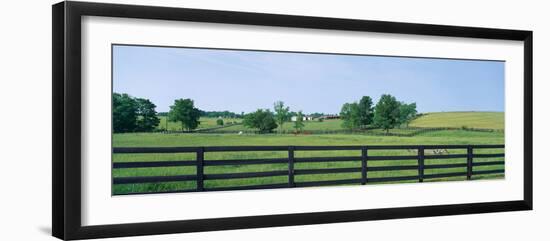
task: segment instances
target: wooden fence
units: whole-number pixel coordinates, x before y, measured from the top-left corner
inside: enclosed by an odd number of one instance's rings
[[[503,149],[504,145],[390,145],[386,146],[222,146],[200,147],[121,147],[113,148],[113,154],[132,153],[195,153],[196,160],[168,161],[129,162],[113,162],[113,169],[194,166],[197,174],[191,175],[159,176],[116,177],[112,181],[113,185],[128,184],[196,181],[196,188],[185,190],[161,191],[168,192],[211,191],[283,188],[352,184],[360,184],[414,180],[421,182],[428,179],[464,176],[469,181],[474,175],[495,174],[504,174],[504,169],[474,171],[474,166],[486,166],[503,165],[505,161],[491,161],[475,162],[475,158],[497,158],[504,157],[504,153],[475,154],[476,149]],[[261,151],[283,151],[289,153],[287,158],[273,158],[230,160],[205,160],[204,156],[205,152],[257,152]],[[283,183],[255,185],[205,188],[204,181],[211,180],[268,177],[275,177],[277,176],[288,176],[288,181]],[[204,172],[204,166],[259,165],[264,164],[287,164],[288,170],[210,174]],[[334,173],[361,173],[361,178],[299,182],[295,182],[295,176],[317,174],[332,174]],[[295,163],[321,163],[323,162],[361,162],[360,167],[342,168],[302,169],[295,169]],[[295,151],[341,151],[344,150],[353,150],[360,151],[361,155],[355,156],[311,157],[295,157]],[[417,175],[383,177],[368,177],[372,172],[387,171],[400,171],[402,170],[417,170]],[[417,155],[369,155],[370,150],[413,150]],[[400,160],[416,160],[415,165],[370,166],[370,163],[380,161],[397,161]],[[465,163],[447,163],[425,164],[425,160],[434,159],[455,159],[464,157]],[[425,174],[425,170],[432,169],[447,169],[450,168],[466,168],[465,172],[452,172],[432,174]],[[465,150],[465,154],[441,154],[433,150]],[[426,150],[432,150],[432,155],[426,154]]]

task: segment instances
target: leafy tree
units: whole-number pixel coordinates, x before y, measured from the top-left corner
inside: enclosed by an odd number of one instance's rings
[[[174,101],[174,105],[170,106],[170,110],[168,114],[169,120],[175,122],[180,120],[182,127],[181,125],[182,130],[192,130],[197,128],[200,123],[199,121],[200,115],[200,110],[194,107],[194,101],[190,99],[178,99]]]
[[[358,128],[361,124],[360,119],[360,111],[359,104],[355,103],[345,103],[342,107],[340,112],[340,116],[343,121],[342,124],[343,127],[349,129],[354,129]]]
[[[297,116],[298,113],[294,111],[289,111],[288,114],[289,118],[296,116]]]
[[[325,115],[324,113],[314,112],[315,113],[311,113],[310,116],[312,116],[314,118],[318,118]]]
[[[295,122],[294,123],[294,128],[297,133],[299,133],[303,130],[304,126],[303,119],[303,115],[302,111],[298,111],[296,117],[297,117]]]
[[[115,133],[138,131],[152,131],[157,127],[160,121],[155,110],[156,107],[150,100],[141,98],[135,98],[127,94],[113,93],[113,128]]]
[[[400,112],[399,109],[400,103],[396,99],[396,98],[388,94],[383,94],[375,107],[374,123],[379,127],[386,131],[386,133],[389,133],[389,129],[391,129],[398,125],[399,125]]]
[[[136,98],[135,101],[137,105],[137,118],[136,125],[137,123],[136,130],[139,131],[152,131],[157,127],[161,120],[157,116],[157,112],[155,111],[156,105],[151,102],[150,100],[141,98]]]
[[[401,103],[399,107],[399,111],[400,115],[399,120],[399,124],[403,125],[404,124],[407,128],[408,126],[408,124],[416,117],[417,113],[416,107],[416,103],[407,104],[403,103]]]
[[[216,121],[217,125],[222,126],[224,125],[224,123],[223,119],[217,119]]]
[[[374,113],[373,101],[372,100],[369,96],[363,96],[359,102],[358,104],[360,124],[363,125],[369,125],[373,123]]]
[[[243,124],[248,127],[258,129],[260,133],[268,133],[270,132],[278,126],[272,112],[266,109],[267,110],[258,109],[257,111],[247,114],[244,117]]]
[[[112,99],[113,103],[113,131],[116,133],[127,132],[131,132],[135,130],[137,125],[136,121],[137,119],[137,112],[138,108],[135,99],[130,96],[126,94],[113,93]]]
[[[213,118],[220,118],[218,117],[227,118],[240,118],[243,116],[230,111],[205,111],[201,110],[200,113],[201,116]]]
[[[285,107],[283,101],[278,101],[274,103],[274,108],[276,121],[280,129],[280,131],[282,131],[284,122],[288,121],[289,117],[290,119],[289,111],[289,107]]]

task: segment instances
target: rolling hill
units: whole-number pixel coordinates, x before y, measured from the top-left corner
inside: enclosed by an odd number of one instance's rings
[[[463,127],[472,128],[489,129],[504,130],[504,112],[434,112],[432,113],[427,113],[412,121],[409,126],[414,127],[446,127],[459,128]]]

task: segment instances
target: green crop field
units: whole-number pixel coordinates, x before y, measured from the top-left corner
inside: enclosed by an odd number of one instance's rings
[[[413,137],[373,136],[357,134],[292,135],[274,134],[212,134],[190,133],[181,134],[141,133],[113,134],[113,143],[114,147],[159,147],[182,146],[248,146],[285,145],[401,145],[412,144],[425,145],[436,144],[440,145],[451,144],[504,144],[504,132],[480,132],[464,130],[447,130],[430,132],[417,135]],[[123,194],[135,192],[148,192],[190,189],[194,188],[196,184],[192,181],[182,182],[114,185],[113,194]],[[195,167],[176,167],[117,169],[113,170],[113,177],[144,176],[161,176],[195,174]],[[113,162],[156,161],[185,160],[195,160],[195,153],[180,153],[176,154],[113,154]],[[263,165],[242,165],[205,167],[205,174],[252,172],[287,170],[287,164],[265,164]],[[223,180],[205,180],[205,188],[231,186],[284,183],[288,181],[286,176],[270,177]],[[287,152],[279,151],[268,151],[266,152],[227,152],[205,153],[205,160],[248,159],[257,158],[286,157]],[[338,174],[321,174],[296,176],[296,182],[322,180],[330,180],[352,178],[359,178],[361,173],[340,173]],[[360,167],[360,161],[350,162],[298,163],[295,169],[333,168],[346,167]],[[359,151],[297,151],[295,157],[350,156],[356,156],[360,155]],[[412,170],[403,171],[388,171],[369,173],[369,177],[385,177],[409,175],[416,175],[418,171]],[[383,151],[372,151],[371,155],[416,155],[416,151],[410,150],[387,150]],[[416,160],[406,160],[402,161],[383,161],[377,162],[372,165],[416,165]],[[432,174],[450,172],[464,172],[466,168],[452,168],[426,170],[426,174]],[[463,159],[426,160],[426,164],[445,163],[465,163]],[[480,170],[503,169],[504,165],[474,167],[474,170]],[[475,153],[501,153],[503,149],[486,149]],[[429,181],[456,180],[464,180],[465,177],[437,178]],[[476,158],[475,162],[503,160],[503,158]],[[502,174],[495,175],[480,175],[475,178],[503,178]],[[336,126],[337,121],[316,122],[320,125]],[[449,150],[449,153],[464,154],[466,150]],[[427,152],[426,155],[435,154]]]
[[[504,130],[504,112],[440,112],[428,113],[412,121],[409,126],[414,127],[429,127],[433,128],[438,127],[442,127],[461,128],[463,127],[470,128],[489,129]]]

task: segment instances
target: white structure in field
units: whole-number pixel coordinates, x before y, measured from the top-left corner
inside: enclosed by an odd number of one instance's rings
[[[314,118],[311,116],[303,116],[302,119],[304,121],[312,121]],[[297,120],[297,116],[292,116],[291,119],[292,122],[295,122]]]

